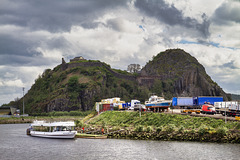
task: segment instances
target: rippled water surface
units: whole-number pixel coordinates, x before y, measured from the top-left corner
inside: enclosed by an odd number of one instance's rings
[[[230,160],[240,160],[240,144],[229,144],[207,143],[163,141],[154,141],[111,139],[78,139],[72,140],[56,139],[38,138],[25,135],[28,124],[5,124],[0,126],[0,159],[3,160],[12,159],[16,160],[31,159],[41,160],[48,159],[52,160],[59,159],[65,159],[69,160],[73,159],[90,160],[100,159],[104,160],[127,159],[131,160],[136,159],[171,160],[177,160],[181,159],[185,160],[190,159],[188,160],[196,159],[194,160],[204,159],[208,160],[212,159],[217,160],[223,159]]]

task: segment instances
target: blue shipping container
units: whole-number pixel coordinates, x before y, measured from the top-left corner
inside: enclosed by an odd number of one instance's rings
[[[177,97],[173,97],[172,102],[172,106],[177,106]]]
[[[197,102],[195,98],[194,100],[196,101],[193,101],[197,104],[195,105],[202,105],[206,103],[211,103],[209,104],[214,105],[214,102],[223,102],[223,97],[197,97]]]

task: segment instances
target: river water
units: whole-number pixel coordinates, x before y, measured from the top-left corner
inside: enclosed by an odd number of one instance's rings
[[[229,144],[207,143],[190,142],[160,141],[129,140],[117,139],[81,139],[79,138],[74,140],[54,139],[40,138],[28,136],[26,134],[26,130],[30,124],[0,124],[0,159],[3,160],[49,160],[71,160],[75,159],[88,160],[96,160],[100,159],[105,160],[144,160],[177,160],[181,159],[186,160],[212,160],[210,159],[217,160],[223,159],[228,160],[240,160],[240,144]]]

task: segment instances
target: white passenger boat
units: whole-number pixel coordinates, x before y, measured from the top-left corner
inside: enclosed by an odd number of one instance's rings
[[[31,124],[29,129],[31,137],[32,136],[38,137],[53,138],[74,138],[77,132],[77,131],[74,130],[75,124],[73,121],[63,122],[56,122],[48,123],[44,121],[33,121],[35,122]]]

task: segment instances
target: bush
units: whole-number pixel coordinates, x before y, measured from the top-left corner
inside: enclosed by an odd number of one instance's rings
[[[81,111],[69,111],[71,112],[63,111],[55,111],[46,113],[45,112],[39,113],[32,113],[31,116],[80,116],[84,117],[90,114],[92,111],[83,111],[85,112]]]
[[[158,127],[156,130],[157,133],[160,133],[162,131],[162,127]]]
[[[54,110],[53,112],[49,112],[48,115],[49,116],[55,116],[56,112]]]
[[[171,133],[174,131],[175,127],[175,125],[174,124],[170,124],[165,128],[166,132]]]
[[[117,131],[121,129],[119,126],[115,126],[111,129],[114,131]]]
[[[64,116],[69,115],[68,112],[64,112],[60,111],[61,112],[55,112],[55,115],[53,116]]]
[[[80,120],[76,120],[75,123],[76,127],[83,127],[84,123],[81,121]]]
[[[137,132],[143,132],[143,126],[140,125],[136,127],[135,130]]]
[[[216,134],[221,137],[225,136],[228,130],[226,127],[219,127],[218,129],[217,127]]]
[[[152,131],[152,127],[150,126],[148,126],[146,130],[146,132],[151,132]]]
[[[198,131],[199,135],[203,135],[208,132],[208,129],[206,125],[201,125]]]
[[[85,116],[83,112],[75,111],[70,111],[69,114],[71,116]]]
[[[178,130],[179,133],[183,133],[185,129],[183,126],[180,126],[180,128]]]

